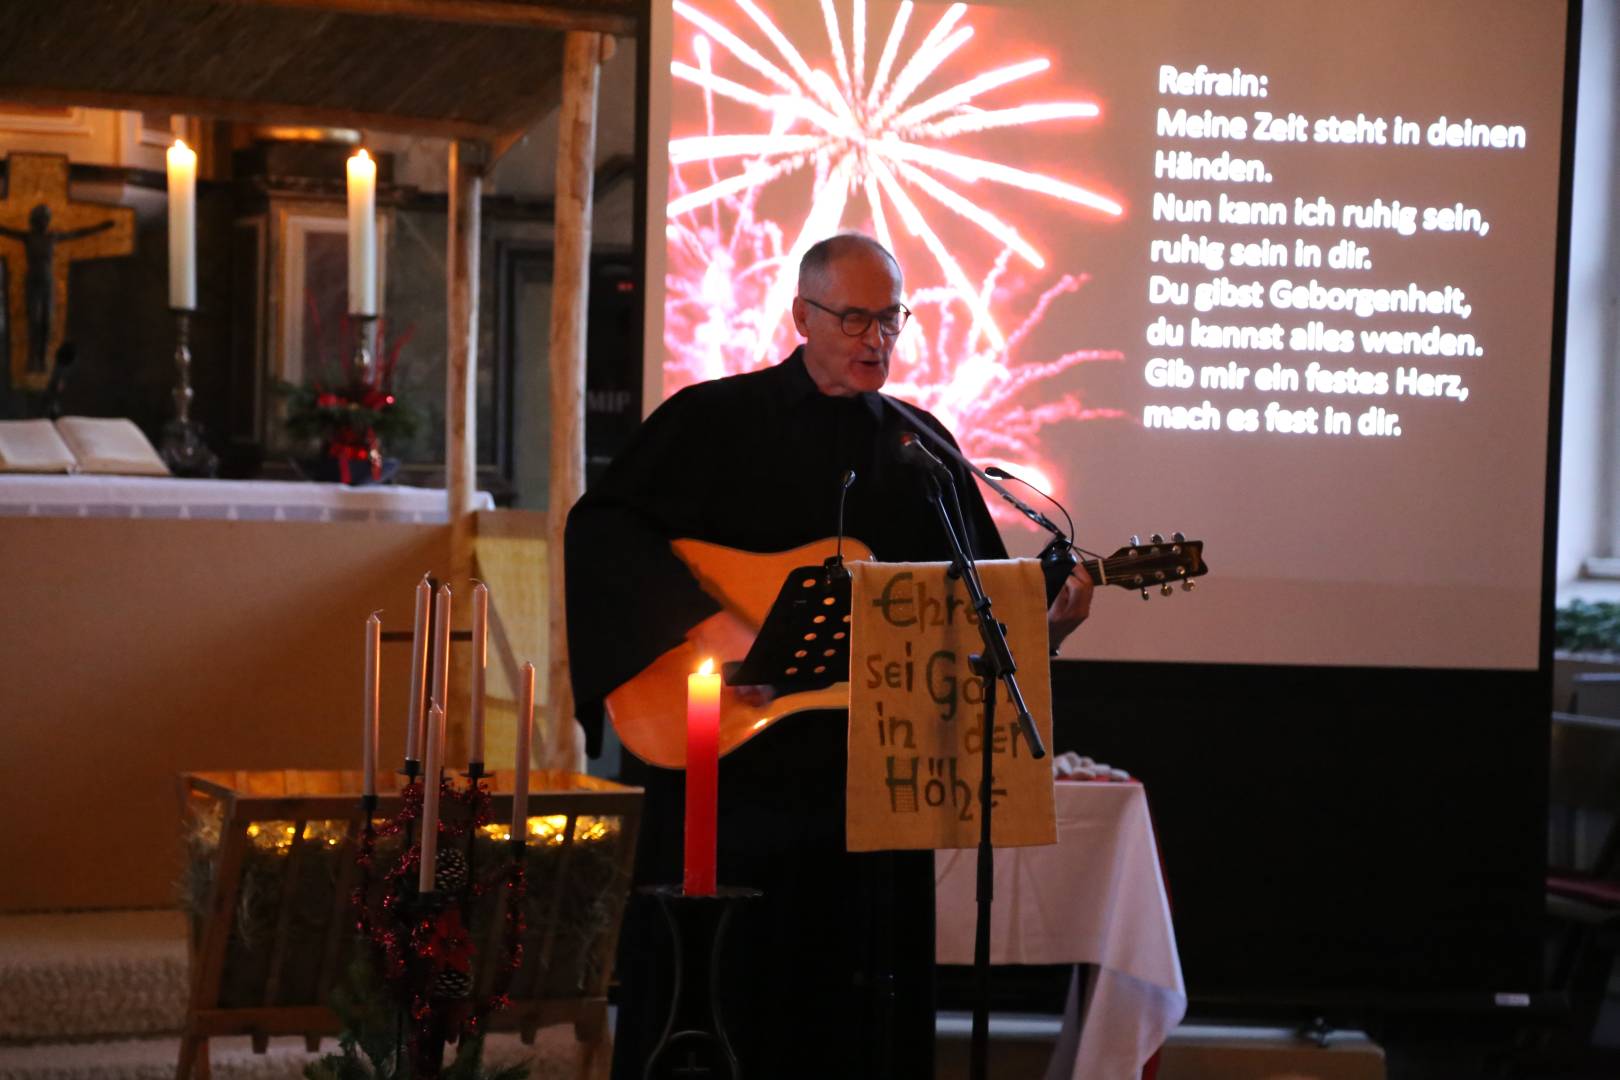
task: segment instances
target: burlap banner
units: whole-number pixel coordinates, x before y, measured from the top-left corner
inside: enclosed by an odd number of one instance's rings
[[[847,833],[849,850],[970,848],[978,842],[984,687],[969,665],[969,657],[983,648],[965,586],[947,576],[945,563],[853,563]],[[1056,842],[1051,759],[1033,759],[1003,689],[999,686],[993,733],[993,841],[998,846],[1032,846]],[[1045,742],[1051,743],[1051,698],[1043,581],[1038,562],[1029,559],[980,563],[980,575],[997,619],[1006,625],[1023,694]]]

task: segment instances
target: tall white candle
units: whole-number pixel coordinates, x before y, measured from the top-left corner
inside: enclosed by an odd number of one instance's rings
[[[366,622],[365,641],[365,671],[363,693],[363,792],[367,797],[376,795],[376,768],[380,722],[379,711],[380,672],[379,667],[380,639],[380,619],[378,613],[372,613]]]
[[[535,668],[533,662],[527,662],[522,669],[519,706],[517,716],[517,737],[511,835],[513,839],[526,838],[527,808],[533,722],[535,679]]]
[[[197,169],[197,154],[178,138],[167,150],[169,237],[170,307],[193,311],[197,305],[195,254],[196,222],[195,190]]]
[[[469,761],[482,764],[484,760],[484,717],[488,630],[488,588],[483,582],[477,582],[473,590],[471,697],[470,722],[470,746]]]
[[[424,893],[433,891],[435,874],[440,804],[440,771],[442,767],[441,737],[444,725],[444,712],[436,705],[429,710],[427,725],[427,760],[423,783],[423,807],[421,819],[421,860],[419,872],[419,891]]]
[[[425,709],[427,669],[429,644],[427,634],[431,588],[425,573],[416,588],[415,599],[410,691],[407,705],[408,717],[405,757],[408,761],[421,762],[423,754],[422,727]]]
[[[447,712],[447,690],[451,636],[452,600],[450,586],[441,584],[436,600],[435,614],[433,666],[431,702]]]
[[[375,218],[376,162],[362,149],[347,160],[348,233],[349,243],[349,312],[356,315],[373,316],[377,313],[376,278],[376,222]]]

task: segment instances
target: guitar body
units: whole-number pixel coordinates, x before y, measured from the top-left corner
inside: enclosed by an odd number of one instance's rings
[[[684,768],[686,751],[687,679],[705,659],[690,642],[683,642],[608,695],[605,706],[623,745],[648,763],[669,768]],[[760,554],[740,551],[717,544],[685,539],[672,542],[673,551],[687,564],[705,592],[751,627],[761,626],[790,570],[821,563],[835,554],[836,542],[829,538],[783,552]],[[844,709],[849,705],[849,689],[846,681],[820,689],[783,695],[759,707],[742,701],[730,687],[722,687],[719,750],[724,755],[789,714],[816,709]],[[870,560],[872,552],[860,542],[844,537],[843,554],[849,561]],[[717,664],[742,657],[713,657]]]
[[[686,753],[687,679],[708,658],[719,664],[743,657],[703,657],[691,643],[685,643],[669,651],[606,697],[607,710],[623,744],[644,761],[663,767],[684,769]],[[761,554],[745,552],[710,543],[685,539],[672,542],[672,550],[686,563],[705,592],[755,630],[763,624],[789,572],[805,566],[818,566],[835,554],[836,540],[824,539],[784,552]],[[1207,573],[1202,541],[1188,541],[1178,532],[1168,541],[1157,535],[1144,545],[1135,537],[1111,556],[1076,563],[1065,542],[1060,549],[1050,544],[1040,557],[1050,599],[1072,568],[1085,573],[1096,584],[1140,590],[1145,599],[1155,587],[1167,596],[1178,581],[1184,590],[1193,589],[1193,579]],[[759,707],[741,700],[731,688],[722,686],[719,749],[723,756],[784,717],[803,710],[848,708],[849,688],[847,681],[819,689],[784,694]],[[845,536],[842,553],[852,562],[872,559],[868,547]]]

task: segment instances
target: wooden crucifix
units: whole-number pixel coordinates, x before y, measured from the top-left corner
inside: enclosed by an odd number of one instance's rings
[[[11,384],[18,388],[44,390],[50,377],[49,361],[65,334],[69,264],[79,260],[131,254],[134,247],[134,209],[105,204],[73,201],[68,196],[68,159],[63,155],[16,153],[8,155],[6,197],[0,201],[0,256],[4,259]]]

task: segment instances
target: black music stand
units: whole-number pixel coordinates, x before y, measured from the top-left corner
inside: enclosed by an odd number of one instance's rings
[[[788,574],[749,651],[742,661],[722,664],[723,681],[730,686],[770,685],[780,693],[820,689],[848,680],[851,588],[850,575],[836,556],[821,564],[795,568]]]

